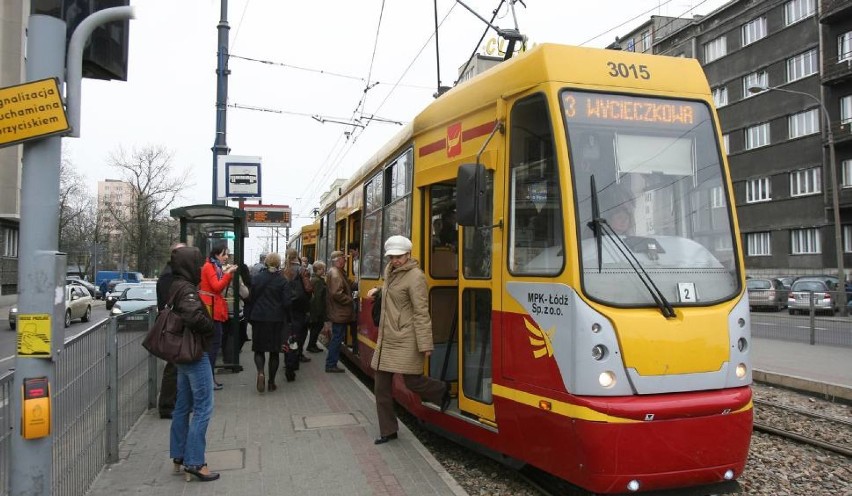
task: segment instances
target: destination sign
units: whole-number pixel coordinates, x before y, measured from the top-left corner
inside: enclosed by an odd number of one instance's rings
[[[251,206],[247,205],[243,207],[246,213],[246,221],[248,227],[280,227],[289,228],[291,223],[291,210],[289,206],[283,205],[255,205]]]
[[[70,129],[56,78],[49,78],[9,87],[0,88],[0,147],[9,146],[33,139],[68,132]]]
[[[602,122],[637,124],[647,123],[668,126],[694,126],[697,115],[705,115],[699,103],[650,98],[608,94],[566,91],[562,93],[563,112],[566,120],[585,123]]]

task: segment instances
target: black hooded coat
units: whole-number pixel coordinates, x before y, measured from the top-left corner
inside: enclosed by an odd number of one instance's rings
[[[206,352],[210,351],[211,338],[214,334],[214,322],[200,299],[197,288],[200,281],[201,267],[205,259],[196,247],[182,247],[174,251],[171,256],[172,282],[168,289],[169,300],[173,301],[173,311],[182,318],[185,328],[190,330],[199,337],[203,348]]]

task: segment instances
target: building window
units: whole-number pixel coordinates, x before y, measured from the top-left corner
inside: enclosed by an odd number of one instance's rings
[[[807,111],[792,115],[788,117],[788,136],[790,140],[799,137],[819,133],[819,109],[812,109]]]
[[[711,208],[721,208],[725,207],[725,203],[724,190],[722,186],[718,186],[711,189]]]
[[[791,196],[801,196],[819,193],[821,192],[821,166],[808,169],[791,172],[790,179]]]
[[[4,231],[4,246],[3,257],[16,258],[18,257],[18,250],[19,232],[17,229],[7,228]]]
[[[746,128],[746,149],[749,150],[768,145],[769,141],[770,127],[769,122]]]
[[[851,95],[840,98],[840,116],[841,124],[847,124],[852,123],[852,95]]]
[[[843,244],[845,253],[852,253],[852,225],[842,225],[843,231]]]
[[[628,39],[627,44],[626,51],[633,52],[635,52],[635,42],[633,38],[629,38],[631,39]]]
[[[852,60],[852,31],[850,31],[838,36],[838,62],[848,60]]]
[[[746,193],[746,199],[747,203],[753,203],[771,200],[770,179],[765,177],[766,178],[760,178],[749,180],[746,185],[747,190]]]
[[[818,58],[816,48],[790,58],[787,61],[787,82],[791,82],[809,76],[818,72]]]
[[[813,15],[815,11],[815,0],[793,0],[785,4],[785,19],[786,25],[790,25]]]
[[[852,187],[852,159],[848,159],[841,162],[842,180],[842,187],[847,188]]]
[[[704,44],[704,53],[705,63],[709,63],[726,55],[727,51],[726,46],[726,39],[724,35],[709,42]]]
[[[652,45],[651,31],[646,31],[641,34],[641,38],[642,50],[643,52],[647,52],[651,51]]]
[[[749,22],[742,26],[742,45],[745,46],[755,42],[767,36],[766,17],[760,17]]]
[[[747,255],[750,256],[771,256],[771,232],[759,232],[757,233],[750,233],[746,235]]]
[[[730,135],[728,134],[724,134],[722,138],[723,138],[724,153],[726,154],[730,154],[730,143],[729,145],[730,139]]]
[[[744,98],[748,98],[755,95],[749,91],[749,88],[768,88],[768,77],[766,71],[758,71],[748,75],[743,78],[743,92]]]
[[[713,98],[715,106],[718,108],[722,107],[728,104],[728,93],[726,87],[720,87],[713,90]]]
[[[806,229],[796,229],[791,231],[791,254],[797,255],[800,254],[817,254],[821,253],[821,246],[819,232],[816,228],[808,228]]]

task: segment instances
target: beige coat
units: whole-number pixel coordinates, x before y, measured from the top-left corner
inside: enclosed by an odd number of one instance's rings
[[[414,259],[409,259],[406,264],[395,270],[389,263],[385,270],[382,297],[381,315],[378,332],[377,344],[371,363],[373,369],[389,372],[408,374],[422,374],[424,365],[423,353],[434,349],[431,319],[429,314],[427,285],[425,276]]]

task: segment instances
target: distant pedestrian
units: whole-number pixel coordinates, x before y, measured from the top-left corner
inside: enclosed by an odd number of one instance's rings
[[[304,348],[307,336],[307,320],[313,288],[306,268],[302,267],[297,251],[291,248],[286,251],[286,261],[282,269],[282,273],[289,282],[293,293],[293,300],[290,309],[290,330],[289,335],[294,337],[298,344],[297,361],[294,365],[297,370],[300,363],[310,362],[312,360],[304,354]]]
[[[229,254],[228,246],[223,243],[213,247],[202,269],[199,291],[202,300],[213,318],[215,325],[215,334],[212,340],[210,352],[208,356],[211,368],[215,372],[215,363],[221,346],[224,323],[228,321],[229,315],[226,301],[223,296],[223,292],[231,282],[236,265],[227,265]],[[217,382],[214,377],[214,390],[222,389],[223,385]]]
[[[252,349],[257,372],[257,392],[274,391],[278,388],[275,381],[280,362],[279,357],[284,339],[284,332],[291,300],[290,284],[280,274],[281,256],[276,253],[269,253],[265,260],[266,266],[252,279],[250,316],[252,331]],[[288,382],[295,379],[295,372],[287,369],[286,376]],[[267,352],[269,356],[268,369],[265,369]]]
[[[338,366],[340,347],[347,327],[354,317],[353,299],[349,283],[343,270],[346,260],[343,251],[333,251],[330,256],[332,265],[326,278],[327,287],[326,308],[328,319],[332,325],[332,336],[327,348],[327,354],[325,366],[325,371],[331,373],[341,373],[345,371]]]
[[[162,376],[158,401],[158,411],[161,419],[171,419],[176,399],[177,379],[177,370],[172,362],[166,362]],[[158,311],[162,311],[168,301],[169,289],[173,280],[173,275],[170,258],[162,270],[156,284],[157,302]],[[175,243],[171,248],[170,252],[174,253],[177,249],[187,246],[183,243]]]
[[[173,461],[175,472],[179,472],[182,465],[188,481],[192,475],[202,481],[216,481],[221,474],[211,472],[205,463],[206,433],[213,409],[213,376],[207,356],[215,330],[213,320],[197,294],[203,257],[196,247],[181,247],[173,251],[171,258],[172,282],[168,288],[168,298],[174,301],[174,312],[182,318],[186,332],[194,333],[205,351],[198,361],[177,365],[177,395],[170,428],[170,455]]]
[[[383,444],[397,438],[398,425],[393,406],[392,386],[393,374],[402,374],[405,385],[408,389],[445,410],[450,400],[448,385],[441,381],[423,375],[425,359],[431,356],[434,345],[426,279],[417,261],[410,256],[412,242],[404,236],[395,235],[388,238],[385,243],[385,252],[389,260],[384,272],[384,281],[381,291],[381,314],[376,345],[370,366],[375,370],[374,389],[380,432],[380,437],[375,440],[375,444]],[[379,288],[373,288],[368,293],[369,298],[373,299]]]
[[[326,309],[326,296],[327,290],[325,280],[326,264],[320,260],[313,263],[313,275],[311,282],[313,286],[313,292],[310,303],[310,307],[308,320],[309,336],[308,343],[305,350],[313,353],[317,353],[322,351],[317,345],[318,336],[324,325],[327,320]]]
[[[257,273],[264,269],[266,267],[265,260],[268,254],[264,252],[259,255],[259,262],[253,265],[250,269],[250,275],[253,277],[257,275]]]

